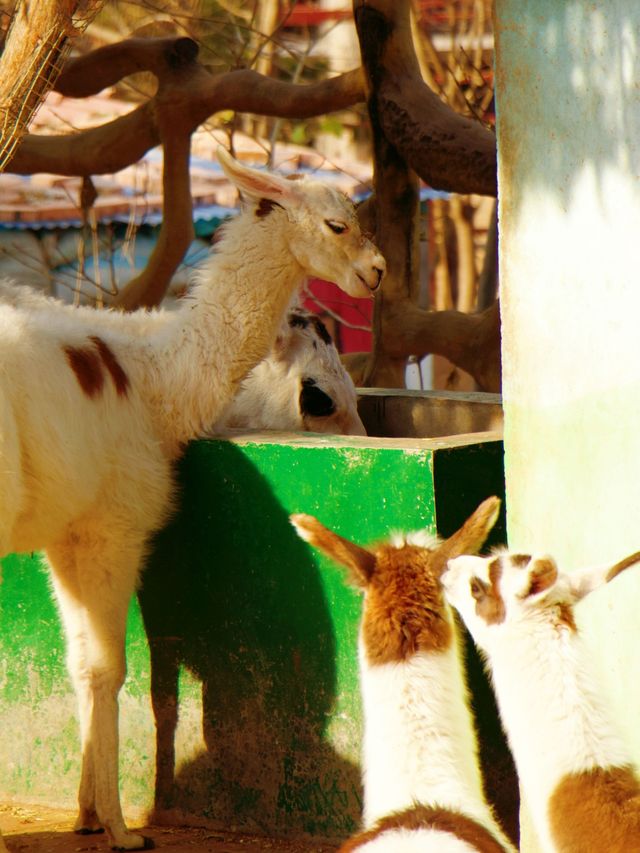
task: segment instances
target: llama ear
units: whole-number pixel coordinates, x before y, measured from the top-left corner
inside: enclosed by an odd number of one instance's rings
[[[264,198],[279,202],[293,199],[296,194],[293,183],[271,172],[253,169],[241,164],[232,157],[222,146],[218,146],[216,151],[218,160],[226,175],[238,188],[244,194],[255,200],[259,200]]]
[[[441,573],[446,569],[447,561],[464,554],[475,554],[484,544],[498,517],[501,503],[500,499],[494,496],[487,499],[476,509],[459,530],[443,542],[434,554],[437,565],[435,571]]]
[[[640,562],[640,552],[636,552],[613,564],[609,563],[574,571],[568,575],[568,581],[577,602],[595,590],[609,582],[625,570]]]
[[[373,573],[376,560],[372,553],[328,529],[312,516],[304,514],[292,514],[289,519],[300,537],[316,547],[335,562],[348,568],[350,580],[360,589],[366,588]]]
[[[523,579],[522,590],[518,595],[522,599],[545,592],[555,584],[558,578],[558,569],[554,559],[548,556],[542,557],[532,557],[527,566],[523,570],[524,574]]]

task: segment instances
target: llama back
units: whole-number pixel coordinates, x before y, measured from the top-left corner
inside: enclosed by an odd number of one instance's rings
[[[513,850],[485,801],[478,762],[476,736],[470,712],[455,623],[441,592],[439,577],[450,555],[460,552],[460,548],[479,549],[496,519],[499,502],[493,498],[483,504],[458,532],[444,542],[430,541],[422,536],[395,537],[391,542],[365,549],[333,533],[310,516],[291,517],[300,535],[349,570],[349,581],[365,593],[359,637],[360,673],[364,715],[363,777],[364,785],[364,831],[346,843],[342,850],[400,851],[409,850],[491,851],[496,853]]]
[[[632,754],[619,732],[575,620],[574,604],[640,560],[640,552],[616,563],[561,573],[551,556],[500,553],[488,558],[465,556],[453,559],[443,577],[447,597],[460,613],[489,664],[501,718],[515,759],[522,789],[542,848],[550,853],[573,853],[590,850],[620,853],[640,849],[640,781],[632,765]]]
[[[390,815],[380,820],[371,830],[363,832],[350,839],[341,846],[339,853],[408,853],[505,853],[506,847],[485,827],[461,813],[437,807],[415,805],[405,811]]]

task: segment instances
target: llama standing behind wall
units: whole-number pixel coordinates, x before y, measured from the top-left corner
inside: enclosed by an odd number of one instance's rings
[[[241,380],[270,349],[285,311],[306,274],[333,280],[353,296],[369,296],[379,287],[384,271],[384,258],[361,233],[353,206],[341,193],[313,179],[290,182],[281,177],[241,166],[220,148],[219,157],[227,174],[250,201],[242,214],[224,227],[222,239],[200,276],[192,297],[179,311],[124,314],[71,307],[35,294],[13,297],[10,285],[0,290],[0,554],[45,550],[67,637],[69,669],[78,695],[83,758],[76,829],[82,833],[106,830],[110,845],[121,850],[150,849],[152,840],[126,830],[118,794],[118,694],[125,677],[125,631],[127,611],[150,535],[162,525],[171,509],[174,465],[186,442],[204,434],[228,404]]]
[[[462,556],[452,560],[442,579],[449,601],[458,609],[474,639],[487,658],[502,720],[516,763],[523,794],[545,853],[629,853],[640,850],[640,782],[632,767],[632,756],[615,727],[601,689],[592,674],[588,653],[582,642],[574,617],[573,605],[640,559],[640,552],[616,564],[562,574],[550,557],[504,553],[490,558]]]
[[[370,853],[500,853],[514,850],[499,827],[485,799],[478,762],[476,737],[470,712],[456,626],[440,590],[439,577],[449,557],[481,548],[497,517],[500,501],[494,497],[484,502],[457,533],[441,544],[422,533],[403,537],[367,550],[337,535],[308,515],[292,515],[292,521],[301,537],[347,568],[350,581],[365,593],[359,640],[360,672],[364,714],[363,780],[364,784],[364,831],[343,845],[342,853],[355,850]]]
[[[244,379],[232,402],[215,426],[215,432],[229,428],[305,431],[351,435],[365,435],[366,431],[358,413],[355,387],[324,324],[318,317],[300,307],[293,307],[287,312],[275,342],[269,353]]]

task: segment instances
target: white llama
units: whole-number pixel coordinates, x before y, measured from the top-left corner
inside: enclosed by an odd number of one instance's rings
[[[150,534],[165,522],[172,504],[172,467],[187,441],[204,433],[223,411],[243,377],[267,352],[294,293],[307,273],[335,281],[352,296],[369,296],[380,286],[385,262],[374,246],[362,236],[353,207],[343,194],[315,180],[288,181],[276,175],[244,167],[219,148],[218,156],[228,176],[250,201],[243,213],[224,228],[223,238],[203,270],[193,295],[179,311],[120,313],[72,307],[36,294],[12,297],[9,285],[2,286],[0,297],[0,482],[0,554],[45,550],[67,636],[69,669],[78,695],[82,746],[78,832],[105,831],[116,850],[150,849],[152,840],[126,830],[118,793],[118,693],[125,677],[125,619]]]
[[[573,605],[640,559],[640,552],[616,564],[561,574],[551,557],[501,553],[487,559],[464,555],[452,560],[442,579],[448,601],[458,609],[479,648],[486,655],[502,720],[516,764],[521,786],[538,836],[546,853],[627,853],[640,850],[640,783],[632,767],[632,756],[613,723],[603,692],[593,675],[588,654],[575,623]]]
[[[482,504],[458,532],[442,543],[422,532],[396,538],[366,550],[322,526],[314,517],[298,514],[290,517],[301,537],[347,568],[349,580],[365,593],[359,637],[360,678],[364,713],[363,766],[364,800],[363,831],[345,843],[340,853],[355,850],[371,853],[499,853],[513,850],[485,800],[457,630],[450,608],[443,599],[438,579],[449,557],[481,548],[497,517],[500,500],[492,497]]]
[[[366,431],[358,413],[355,387],[324,324],[317,316],[297,306],[287,312],[274,344],[266,357],[247,374],[233,400],[215,426],[215,431],[231,428],[250,428],[358,435],[365,435]]]

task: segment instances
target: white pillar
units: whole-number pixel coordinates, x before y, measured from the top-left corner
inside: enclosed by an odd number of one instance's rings
[[[640,3],[636,0],[610,0],[606,4],[580,0],[497,0],[496,9],[501,304],[502,308],[506,470],[509,544],[519,550],[548,550],[568,568],[621,556],[640,549]],[[577,612],[624,731],[640,761],[640,682],[636,655],[640,646],[640,568],[622,576]],[[526,829],[523,851],[538,849]]]

